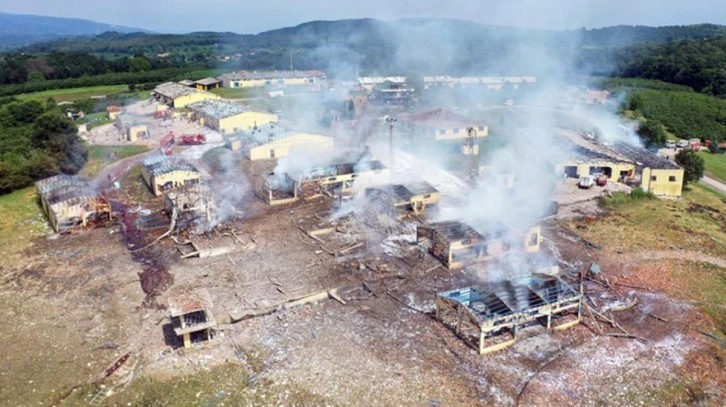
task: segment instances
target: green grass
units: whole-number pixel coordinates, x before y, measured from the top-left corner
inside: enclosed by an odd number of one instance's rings
[[[603,200],[605,205],[611,207],[615,207],[626,204],[639,201],[646,200],[652,200],[656,198],[655,195],[649,192],[646,192],[640,188],[636,187],[629,193],[621,192],[617,192],[613,193],[609,196],[604,197]]]
[[[107,116],[105,112],[99,112],[97,113],[87,114],[84,118],[84,120],[87,125],[88,130],[106,124],[113,122]]]
[[[78,88],[58,89],[15,95],[16,98],[23,101],[30,100],[47,100],[48,98],[52,98],[57,102],[69,101],[70,102],[77,100],[86,99],[95,96],[109,95],[128,91],[128,85],[109,85],[105,86],[85,87]]]
[[[702,151],[698,154],[704,159],[705,165],[705,172],[706,174],[723,182],[726,182],[726,154],[722,153],[718,154],[713,154],[706,150],[707,151]]]
[[[82,168],[81,174],[88,177],[94,177],[104,166],[116,161],[135,155],[143,153],[150,149],[146,146],[137,145],[117,146],[110,146],[94,145],[89,147],[88,161],[83,169]]]
[[[45,218],[37,201],[37,195],[34,187],[30,187],[0,196],[0,212],[2,215],[0,218],[0,247],[2,251],[7,253],[8,249],[15,248],[24,243],[28,243],[31,238],[39,236],[50,231],[49,226]]]

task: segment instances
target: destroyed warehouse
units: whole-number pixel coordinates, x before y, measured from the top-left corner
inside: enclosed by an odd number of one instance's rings
[[[448,269],[457,269],[476,262],[489,260],[512,250],[511,236],[504,235],[506,229],[502,227],[493,227],[484,234],[479,233],[476,229],[460,221],[444,221],[420,226],[417,227],[416,236],[418,244],[427,245],[431,254],[445,265]],[[535,253],[539,251],[541,241],[540,226],[536,225],[529,228],[524,237],[520,236],[516,240],[522,243],[521,249],[522,253]]]
[[[79,177],[62,174],[41,180],[36,183],[36,187],[41,203],[42,208],[54,230],[58,233],[66,233],[76,229],[112,219],[112,211],[109,203],[93,190],[87,181]]]
[[[189,186],[200,182],[201,175],[195,166],[180,158],[161,155],[148,158],[143,161],[142,174],[143,179],[154,195],[159,196],[165,191],[182,186]]]

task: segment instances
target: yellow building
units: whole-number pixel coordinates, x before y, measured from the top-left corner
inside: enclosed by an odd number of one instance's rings
[[[191,111],[190,118],[197,121],[206,126],[223,134],[227,134],[251,130],[257,127],[265,125],[269,123],[277,122],[278,118],[277,115],[258,111],[254,111],[242,105],[226,101],[214,100],[207,100],[187,105]]]
[[[681,196],[683,183],[684,173],[683,169],[667,159],[656,155],[644,149],[622,142],[618,142],[608,146],[598,145],[588,148],[577,144],[562,148],[569,148],[569,159],[559,165],[557,171],[566,176],[575,178],[596,173],[603,173],[613,181],[618,181],[641,187],[644,191],[651,192],[656,195],[677,197]]]
[[[149,158],[144,160],[142,170],[142,177],[154,195],[159,196],[164,192],[183,186],[190,186],[199,183],[201,179],[201,175],[197,169],[189,163],[179,158],[161,155]]]
[[[285,128],[273,123],[270,123],[245,132],[241,135],[242,145],[246,152],[246,156],[251,160],[270,159],[285,157],[289,155],[291,151],[297,149],[312,153],[325,154],[333,151],[333,147],[334,143],[333,138],[318,134],[306,133]]]
[[[138,123],[136,117],[126,114],[121,114],[116,116],[115,125],[119,131],[120,139],[132,142],[148,137],[148,127],[146,124]]]
[[[201,90],[208,91],[208,90],[215,89],[220,87],[221,81],[217,79],[209,77],[210,78],[205,78],[194,82],[194,85],[197,90]]]
[[[465,117],[443,109],[438,109],[417,114],[409,115],[400,115],[398,118],[402,126],[401,131],[408,133],[416,140],[455,141],[462,141],[468,138],[477,139],[488,137],[488,126],[473,119]]]
[[[311,90],[319,90],[326,82],[326,76],[325,72],[314,70],[298,71],[267,71],[255,72],[243,71],[221,74],[217,78],[222,84],[223,88],[242,88],[272,86],[306,86],[311,88]]]
[[[174,108],[181,108],[190,104],[206,100],[220,99],[220,96],[204,91],[188,87],[178,83],[172,82],[166,82],[156,87],[154,91],[154,98],[167,105]]]
[[[58,233],[66,233],[78,228],[86,227],[104,222],[112,219],[112,211],[108,202],[98,195],[86,180],[76,176],[62,174],[38,181],[35,185],[40,198],[41,206],[54,230]]]

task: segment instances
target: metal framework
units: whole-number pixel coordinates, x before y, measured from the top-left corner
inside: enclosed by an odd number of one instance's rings
[[[576,290],[558,277],[531,277],[520,281],[508,281],[487,286],[473,286],[439,293],[436,297],[436,318],[451,329],[470,346],[477,350],[481,355],[508,347],[516,341],[516,334],[519,329],[535,321],[541,322],[549,329],[564,329],[578,324],[581,319],[583,289]],[[564,319],[574,312],[577,317],[553,326],[555,320]]]

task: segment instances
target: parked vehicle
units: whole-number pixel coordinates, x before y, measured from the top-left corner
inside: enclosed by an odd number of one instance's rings
[[[606,175],[601,173],[602,174],[599,174],[595,175],[595,181],[598,186],[605,186],[607,183],[608,179]]]
[[[667,142],[666,140],[665,147],[668,148],[675,148],[676,146],[676,142],[673,140],[668,140]]]
[[[682,139],[677,142],[677,147],[682,148],[688,147],[689,145],[689,141],[684,139]]]
[[[181,145],[199,145],[204,144],[206,143],[206,139],[205,135],[201,134],[196,134],[198,135],[182,135],[179,139],[178,144]]]
[[[578,187],[582,189],[588,189],[595,185],[595,177],[591,176],[592,175],[589,175],[585,176],[581,176],[578,181]]]

